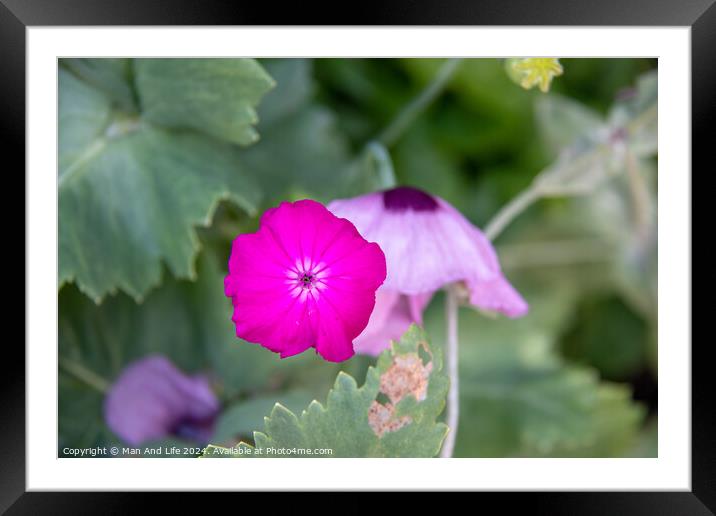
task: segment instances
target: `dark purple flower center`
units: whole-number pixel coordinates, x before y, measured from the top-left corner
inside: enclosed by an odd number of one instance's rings
[[[385,208],[390,211],[403,211],[407,210],[422,211],[434,211],[438,209],[438,203],[432,196],[421,190],[411,187],[403,186],[389,190],[383,191],[383,200]]]
[[[310,273],[304,273],[300,276],[299,280],[303,289],[309,289],[313,286],[314,276],[314,275]]]

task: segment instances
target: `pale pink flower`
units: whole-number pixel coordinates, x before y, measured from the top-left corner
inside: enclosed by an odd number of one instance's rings
[[[405,295],[393,290],[379,288],[376,294],[376,304],[366,329],[355,339],[354,344],[356,353],[377,356],[388,347],[390,340],[397,341],[413,322],[422,325],[422,315],[424,310],[432,297],[432,293],[412,295]]]
[[[265,212],[256,233],[239,235],[234,241],[229,262],[229,273],[225,279],[225,294],[232,298],[234,309],[233,315],[237,336],[252,343],[258,343],[285,358],[302,352],[312,346],[326,360],[339,362],[354,355],[353,341],[365,328],[375,304],[375,292],[385,279],[386,265],[384,254],[377,244],[366,241],[349,221],[336,217],[321,204],[311,200],[303,200],[292,203],[285,202]]]
[[[365,333],[358,340],[361,352],[373,354],[388,346],[388,341],[381,341],[388,333],[393,340],[400,336],[398,329],[406,330],[410,322],[421,322],[418,316],[433,293],[445,285],[462,281],[469,291],[469,302],[480,309],[502,313],[510,317],[520,317],[528,311],[527,303],[505,278],[501,270],[495,250],[484,234],[445,200],[412,187],[399,187],[386,191],[376,192],[350,199],[335,200],[327,207],[336,215],[350,220],[365,238],[378,243],[385,254],[388,267],[387,277],[379,292],[378,305]],[[402,294],[409,297],[405,300],[412,309],[407,311],[398,296]]]

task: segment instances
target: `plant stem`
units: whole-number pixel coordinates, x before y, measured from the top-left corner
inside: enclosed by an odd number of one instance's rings
[[[538,181],[549,171],[549,167],[535,176],[532,184],[499,210],[486,226],[484,232],[488,239],[493,240],[499,235],[510,222],[536,201],[543,197],[550,197],[574,194],[573,189],[567,186],[552,185],[546,188]],[[628,171],[632,187],[642,191],[636,192],[637,200],[640,204],[641,216],[648,207],[648,193],[644,193],[643,179],[639,177],[637,169],[638,165],[633,156],[629,154],[627,164]],[[637,132],[652,121],[656,114],[656,106],[652,106],[627,125],[626,129],[629,134]],[[603,152],[607,152],[609,148],[599,147],[578,159],[588,161]]]
[[[459,418],[458,350],[458,299],[454,284],[446,289],[446,338],[447,354],[446,359],[450,385],[448,396],[446,420],[450,430],[441,451],[441,458],[452,457]],[[546,188],[539,181],[549,169],[545,169],[536,176],[531,185],[521,192],[503,207],[498,212],[487,224],[484,232],[487,238],[492,241],[518,216],[535,202],[545,196],[569,195],[574,192],[574,187],[562,186]],[[627,158],[627,167],[635,209],[635,217],[638,228],[643,231],[648,225],[651,206],[647,188],[638,170],[638,163],[631,153]],[[628,132],[637,132],[650,123],[656,116],[656,106],[652,106],[626,127]],[[598,148],[580,159],[592,159],[594,154],[604,150]],[[575,250],[575,256],[584,257],[580,250]]]
[[[447,403],[446,421],[449,428],[449,432],[442,447],[441,458],[449,458],[453,455],[459,419],[459,382],[458,359],[459,350],[458,343],[458,296],[454,285],[450,285],[446,290],[445,305],[446,333],[446,343],[447,349],[446,358],[448,374],[450,381]]]
[[[532,204],[542,196],[533,183],[530,187],[520,193],[507,204],[501,208],[499,212],[494,216],[486,226],[485,233],[488,239],[493,240],[497,237],[510,222]]]
[[[634,223],[639,241],[640,247],[645,246],[648,241],[650,233],[650,220],[652,208],[651,201],[647,185],[639,167],[637,159],[632,152],[628,152],[626,159],[626,165],[628,177],[630,193],[632,200]]]
[[[462,59],[456,58],[452,58],[445,61],[445,62],[438,71],[436,75],[423,91],[409,103],[383,131],[379,136],[377,140],[387,147],[392,146],[400,137],[420,113],[424,111],[444,89],[453,75],[459,64]]]
[[[385,189],[393,188],[396,184],[396,180],[391,159],[389,153],[383,145],[375,141],[371,141],[366,146],[366,151],[368,154],[368,159],[372,160],[378,177],[377,178],[380,188]]]
[[[61,357],[59,361],[60,368],[101,393],[105,393],[109,387],[109,382],[98,374],[88,369],[81,364]]]

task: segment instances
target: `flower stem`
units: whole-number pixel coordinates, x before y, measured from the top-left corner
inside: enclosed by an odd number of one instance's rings
[[[458,295],[454,285],[449,285],[446,290],[445,305],[446,333],[446,343],[447,349],[446,358],[448,374],[450,381],[447,403],[447,409],[446,420],[449,430],[441,451],[441,458],[448,458],[452,457],[456,440],[459,418],[459,382],[458,359],[459,350],[458,343]]]
[[[376,171],[378,184],[381,189],[386,189],[393,188],[396,184],[396,180],[391,159],[389,153],[383,145],[375,141],[371,141],[366,146],[367,155],[374,165]]]
[[[637,159],[632,152],[628,152],[626,159],[626,166],[630,192],[632,200],[634,223],[640,247],[643,247],[648,241],[650,233],[651,201],[647,185],[639,167]]]
[[[415,119],[421,113],[427,108],[444,89],[456,70],[461,60],[460,58],[452,58],[446,60],[433,79],[420,94],[411,101],[382,132],[379,136],[377,140],[387,147],[392,146]]]
[[[88,369],[81,364],[62,357],[59,359],[59,366],[66,372],[101,393],[105,393],[109,387],[109,382],[98,374]]]
[[[537,175],[530,186],[519,194],[503,207],[499,211],[487,224],[484,232],[488,239],[493,240],[499,235],[510,222],[536,201],[544,197],[551,197],[572,195],[582,193],[581,188],[567,185],[555,184],[553,179],[548,187],[544,184],[545,174],[554,173],[549,167]],[[648,192],[644,191],[645,186],[643,180],[638,174],[638,164],[631,153],[627,158],[627,167],[632,190],[639,211],[637,215],[643,219],[648,216],[649,203]],[[642,113],[626,126],[627,134],[637,133],[653,121],[657,114],[657,107],[654,105]],[[599,157],[599,155],[611,149],[605,146],[600,146],[579,158],[583,162],[588,162]]]
[[[537,200],[541,197],[540,193],[533,183],[530,187],[520,193],[507,204],[501,208],[499,212],[494,216],[486,226],[485,233],[488,239],[493,240],[498,236],[511,221]]]

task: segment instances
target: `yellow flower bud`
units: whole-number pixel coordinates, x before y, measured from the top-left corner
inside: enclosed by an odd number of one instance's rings
[[[507,72],[511,79],[525,89],[530,89],[538,84],[540,90],[545,93],[549,91],[552,79],[557,76],[562,75],[563,69],[558,58],[513,58],[506,61]]]

